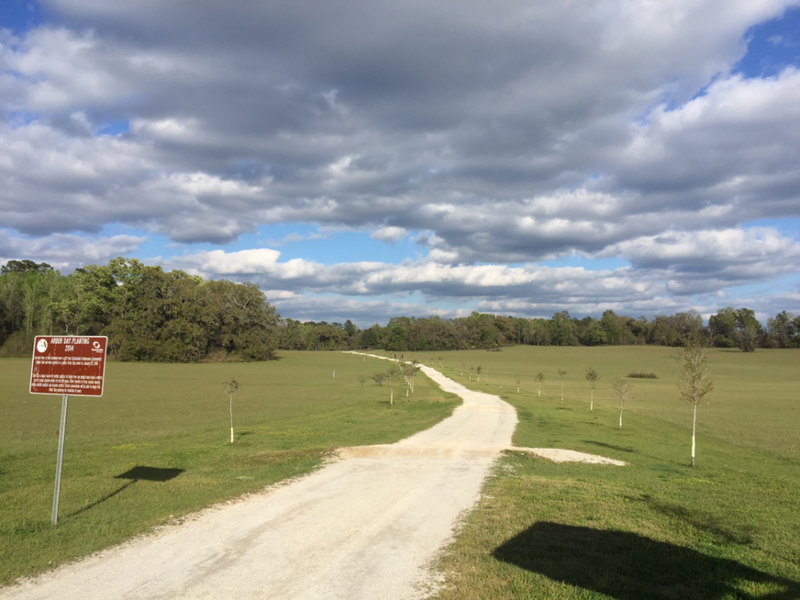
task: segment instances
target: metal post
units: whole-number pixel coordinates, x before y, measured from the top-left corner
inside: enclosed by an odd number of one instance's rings
[[[58,521],[58,513],[60,489],[62,465],[66,423],[68,403],[68,395],[62,395],[62,405],[59,435],[55,486],[52,513],[52,524],[56,525]]]

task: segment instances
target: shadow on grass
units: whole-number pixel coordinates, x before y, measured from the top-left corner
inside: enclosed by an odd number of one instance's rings
[[[136,466],[119,475],[114,477],[118,479],[129,479],[134,481],[143,480],[157,482],[165,482],[173,479],[185,471],[183,469],[171,468],[160,468],[144,466]]]
[[[719,541],[729,544],[749,545],[754,542],[750,530],[735,531],[725,528],[717,517],[698,511],[692,511],[681,506],[660,501],[648,495],[643,495],[641,500],[645,502],[649,509],[666,516],[679,520],[716,537]],[[636,498],[629,498],[633,501],[639,500]]]
[[[588,444],[604,448],[611,449],[623,452],[633,453],[636,451],[630,447],[625,447],[596,441],[586,440],[582,440],[582,442]]]
[[[714,558],[690,549],[654,540],[632,533],[587,528],[547,522],[538,523],[496,548],[492,554],[495,558],[557,581],[606,595],[617,600],[640,600],[662,598],[713,600],[727,598],[757,598],[763,600],[787,600],[800,598],[800,583],[776,577],[727,559]],[[752,595],[754,588],[760,592]]]
[[[84,507],[67,515],[70,517],[76,516],[88,511],[102,503],[116,496],[135,483],[140,480],[159,482],[165,482],[173,479],[185,471],[182,469],[172,469],[143,466],[136,466],[121,474],[115,476],[116,479],[125,479],[130,480],[114,491]]]

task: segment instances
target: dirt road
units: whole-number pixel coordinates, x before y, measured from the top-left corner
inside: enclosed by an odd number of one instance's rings
[[[515,410],[495,396],[471,391],[423,365],[423,371],[446,390],[459,394],[465,401],[450,418],[397,444],[343,449],[340,460],[290,484],[248,497],[241,501],[203,511],[189,520],[10,588],[0,589],[0,599],[150,600],[161,599],[331,599],[362,600],[422,598],[434,579],[427,567],[449,540],[459,516],[475,504],[489,467],[502,449],[509,447],[517,419]]]

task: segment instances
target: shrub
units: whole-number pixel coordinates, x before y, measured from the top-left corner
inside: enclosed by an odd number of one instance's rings
[[[628,374],[629,379],[630,378],[653,379],[657,379],[658,377],[656,374],[651,372],[636,371]]]

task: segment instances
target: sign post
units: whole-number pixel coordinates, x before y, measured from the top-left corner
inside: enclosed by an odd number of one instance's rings
[[[34,343],[29,390],[31,394],[62,395],[62,404],[52,516],[52,525],[57,524],[63,454],[68,403],[69,395],[75,395],[101,397],[103,393],[107,336],[36,336]]]

